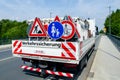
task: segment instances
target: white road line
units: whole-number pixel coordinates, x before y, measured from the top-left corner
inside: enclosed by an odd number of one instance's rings
[[[3,52],[8,51],[13,49],[8,49],[6,50],[1,50],[0,52]]]
[[[3,61],[8,60],[16,57],[11,56],[13,57],[8,57],[0,60],[0,62]]]

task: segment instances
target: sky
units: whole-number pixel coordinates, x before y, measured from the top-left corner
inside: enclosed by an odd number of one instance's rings
[[[100,31],[104,26],[104,22],[106,18],[109,14],[109,8],[107,7],[111,6],[111,11],[116,11],[116,9],[120,9],[120,0],[0,0],[0,20],[3,19],[8,19],[21,21],[26,20],[30,20],[36,18],[34,17],[44,18],[48,18],[50,17],[50,13],[52,13],[51,16],[54,17],[57,15],[61,17],[64,17],[66,15],[70,15],[72,17],[79,17],[83,19],[91,18],[96,20],[96,26],[98,26]]]

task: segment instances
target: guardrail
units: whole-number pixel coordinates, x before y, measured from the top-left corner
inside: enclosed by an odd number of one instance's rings
[[[110,35],[113,37],[117,39],[118,40],[120,40],[120,37],[114,35]]]
[[[0,45],[2,45],[11,44],[12,42],[12,40],[23,40],[28,38],[22,38],[18,39],[14,38],[15,39],[4,38],[6,39],[0,39]]]
[[[0,51],[2,49],[11,48],[12,46],[12,44],[7,44],[5,45],[0,45]]]
[[[113,35],[108,35],[108,36],[116,46],[119,51],[120,51],[120,37]]]
[[[0,45],[10,44],[11,43],[11,39],[0,39]]]

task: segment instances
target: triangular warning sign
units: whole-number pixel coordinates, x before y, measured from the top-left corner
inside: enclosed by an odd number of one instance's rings
[[[54,20],[55,21],[61,22],[60,21],[60,19],[57,15]]]
[[[73,22],[73,21],[71,17],[72,16],[68,16],[68,20],[72,22]]]
[[[37,36],[44,37],[46,36],[46,34],[45,30],[39,18],[36,17],[35,20],[36,21],[34,21],[29,33],[29,36],[34,37],[39,37]]]
[[[71,16],[68,16],[68,20],[72,22],[73,22],[73,20]],[[76,29],[76,33],[78,37],[79,39],[80,37],[80,35],[77,29]],[[76,27],[76,23],[75,26]]]

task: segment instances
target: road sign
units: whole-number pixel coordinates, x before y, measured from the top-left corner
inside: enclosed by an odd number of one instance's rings
[[[30,30],[29,35],[29,36],[34,37],[39,37],[37,36],[44,37],[46,36],[45,30],[39,18],[35,18],[35,20]]]
[[[73,21],[72,19],[71,16],[68,16],[68,21],[69,19],[72,23]]]
[[[66,40],[70,39],[74,36],[75,32],[75,26],[74,25],[71,21],[65,20],[61,22],[63,26],[64,30],[64,35],[63,33],[62,39]]]
[[[60,21],[60,19],[57,15],[54,20],[55,21],[61,22]]]
[[[48,34],[51,38],[56,40],[57,39],[61,38],[62,35],[64,31],[63,28],[62,24],[58,22],[54,22],[50,23],[50,25],[48,27]]]

